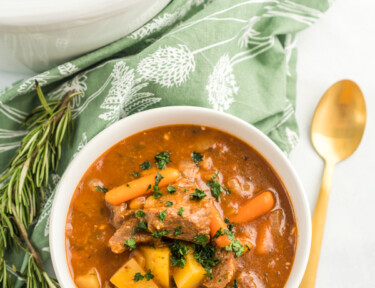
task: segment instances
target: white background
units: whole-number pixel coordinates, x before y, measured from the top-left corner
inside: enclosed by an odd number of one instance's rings
[[[348,288],[375,287],[375,135],[375,0],[338,0],[317,24],[299,34],[297,46],[299,50],[297,100],[297,119],[300,126],[301,137],[298,146],[292,153],[290,158],[304,185],[312,211],[318,195],[323,167],[323,162],[315,152],[310,141],[310,125],[314,110],[320,98],[328,87],[336,81],[347,78],[356,81],[366,97],[368,118],[364,138],[359,148],[354,155],[336,166],[333,182],[319,269],[316,287]],[[13,74],[0,71],[0,88],[29,75]]]

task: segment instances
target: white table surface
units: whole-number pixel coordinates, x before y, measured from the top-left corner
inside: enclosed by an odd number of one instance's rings
[[[338,0],[317,24],[299,34],[297,45],[299,49],[297,97],[297,119],[300,126],[301,137],[298,145],[291,155],[290,159],[300,177],[305,188],[312,212],[319,190],[323,167],[323,162],[315,152],[310,141],[310,125],[314,110],[320,98],[328,87],[336,81],[347,78],[356,81],[360,86],[365,96],[367,103],[368,121],[363,141],[353,156],[337,165],[334,176],[324,238],[316,287],[363,288],[375,287],[375,218],[373,212],[375,201],[375,74],[375,0]],[[0,71],[0,88],[29,75],[13,74]]]

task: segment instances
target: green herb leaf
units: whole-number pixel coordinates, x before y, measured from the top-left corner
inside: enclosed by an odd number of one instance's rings
[[[205,234],[202,234],[195,236],[193,239],[194,242],[200,244],[204,244],[208,243],[210,238],[209,237],[209,236]]]
[[[229,251],[234,252],[235,256],[235,258],[237,258],[243,255],[244,251],[244,247],[239,240],[232,240],[231,244],[225,247],[226,250]]]
[[[203,155],[198,152],[192,152],[191,157],[192,161],[195,163],[197,167],[200,167],[199,162],[203,161]]]
[[[230,232],[231,231],[232,231],[234,227],[234,224],[232,223],[230,223],[229,218],[224,218],[224,222],[225,222]]]
[[[164,177],[158,172],[157,171],[157,175],[155,177],[155,184],[153,190],[154,193],[153,196],[155,199],[159,198],[163,195],[162,194],[159,190],[159,186],[158,186],[160,182]]]
[[[148,160],[146,161],[141,164],[140,165],[140,169],[143,170],[149,170],[151,167],[151,165],[149,161]]]
[[[220,237],[224,235],[225,235],[225,234],[221,227],[220,226],[219,231],[218,229],[213,237],[213,239],[219,238]]]
[[[130,239],[126,240],[124,246],[125,244],[125,247],[129,248],[129,252],[130,251],[137,249],[136,242],[134,238],[128,238]]]
[[[234,284],[233,284],[232,288],[238,288],[238,280],[234,280]]]
[[[145,221],[141,221],[141,223],[140,221],[134,231],[134,233],[142,231],[148,231],[147,223]]]
[[[139,217],[144,218],[146,214],[143,212],[145,211],[139,210],[135,213],[136,217]]]
[[[183,245],[181,245],[179,241],[175,241],[174,244],[169,247],[170,250],[172,255],[171,255],[170,259],[171,261],[171,265],[176,267],[183,268],[185,267],[186,261],[185,255],[187,255],[189,251],[189,249],[187,246]]]
[[[98,186],[96,186],[96,190],[104,193],[108,192],[108,189],[104,187]]]
[[[206,276],[208,276],[211,280],[212,278],[211,269],[217,265],[220,261],[217,259],[215,259],[215,249],[212,245],[208,244],[201,245],[195,244],[193,244],[194,250],[194,257],[198,263],[200,263],[205,270],[206,270]]]
[[[207,196],[202,190],[196,188],[194,193],[191,193],[190,195],[193,200],[201,200]]]
[[[169,185],[167,188],[168,192],[171,194],[175,193],[176,192],[176,188],[173,186]]]
[[[134,276],[133,281],[136,282],[140,281],[144,279],[144,277],[141,273],[137,272]]]
[[[154,236],[153,237],[158,239],[162,237],[163,236],[167,235],[171,232],[167,231],[156,231],[150,235]]]
[[[165,205],[166,207],[170,207],[173,206],[173,202],[169,201],[167,201]]]
[[[159,220],[162,222],[164,222],[166,216],[167,210],[163,210],[165,211],[160,212],[158,216]]]
[[[178,215],[181,216],[183,216],[184,208],[182,207],[180,207],[178,211]]]
[[[144,276],[146,279],[148,281],[154,278],[154,276],[155,275],[151,274],[151,270],[149,269]]]
[[[182,226],[179,226],[175,228],[174,236],[176,237],[184,233],[181,231],[182,227]]]
[[[166,164],[171,162],[169,158],[170,158],[170,154],[169,153],[165,151],[166,152],[162,152],[156,155],[155,158],[157,165],[158,169],[164,169],[166,168]]]
[[[130,175],[137,178],[140,177],[140,173],[138,172],[134,172]]]

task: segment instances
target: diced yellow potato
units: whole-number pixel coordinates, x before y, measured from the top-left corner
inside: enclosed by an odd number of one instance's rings
[[[204,274],[206,273],[205,269],[196,261],[192,253],[189,253],[186,257],[186,264],[184,268],[183,269],[176,267],[173,272],[173,276],[176,284],[178,288],[194,288],[198,287],[205,276]]]
[[[170,251],[168,247],[163,248],[141,247],[140,249],[146,259],[146,269],[150,269],[155,277],[154,280],[163,287],[168,288],[170,279],[169,272],[170,271],[169,266]]]
[[[135,282],[133,280],[136,273],[141,273],[143,276],[146,273],[133,257],[127,262],[111,277],[110,282],[119,288],[130,288],[128,287],[137,288],[159,288],[152,279],[148,281],[145,279]]]
[[[99,281],[97,272],[95,268],[91,268],[88,273],[84,275],[78,276],[75,280],[75,284],[76,284],[78,288],[100,288],[100,283]]]

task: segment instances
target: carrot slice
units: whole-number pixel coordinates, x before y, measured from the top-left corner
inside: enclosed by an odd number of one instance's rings
[[[114,188],[109,191],[105,194],[105,200],[109,203],[114,205],[118,205],[129,200],[142,196],[151,192],[153,190],[148,189],[151,184],[151,188],[155,183],[155,179],[157,172],[144,176],[127,183]],[[158,186],[160,187],[165,187],[175,182],[180,175],[180,173],[177,169],[171,168],[167,168],[159,172],[164,178],[160,182]]]
[[[267,213],[273,208],[275,204],[275,200],[273,194],[269,191],[265,191],[256,196],[251,199],[246,203],[242,205],[238,211],[238,214],[230,217],[230,221],[236,223],[244,223],[255,219]]]
[[[211,238],[215,236],[216,232],[221,228],[222,232],[224,232],[224,229],[228,230],[226,223],[225,223],[216,207],[212,204],[211,211],[211,217],[210,230],[210,234]],[[219,247],[225,247],[231,244],[231,240],[230,239],[229,240],[227,235],[224,235],[219,237],[214,239],[214,240]]]

